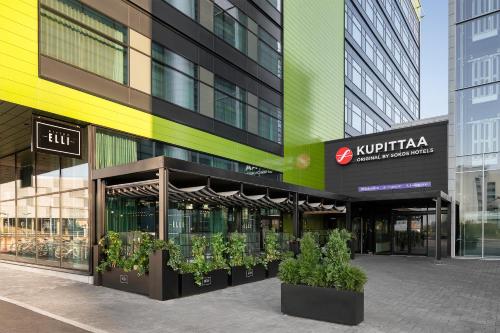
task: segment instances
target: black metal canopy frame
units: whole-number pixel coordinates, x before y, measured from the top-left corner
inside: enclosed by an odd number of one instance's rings
[[[208,185],[191,186],[179,188],[169,182],[168,186],[169,196],[170,200],[174,201],[204,204],[215,204],[230,207],[265,208],[277,209],[283,211],[289,212],[293,210],[295,206],[291,195],[287,192],[288,195],[273,198],[269,196],[266,188],[262,188],[260,194],[246,195],[239,189],[224,191],[217,191],[213,189]],[[152,197],[159,197],[160,188],[159,179],[154,179],[122,184],[106,186],[106,195],[110,197],[127,197],[131,198]],[[305,200],[299,200],[298,204],[300,212],[311,211],[321,211],[335,213],[345,213],[346,206],[337,206],[335,203],[327,204],[322,201],[313,202],[309,202]]]

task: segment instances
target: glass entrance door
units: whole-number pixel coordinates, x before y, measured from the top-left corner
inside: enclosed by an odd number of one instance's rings
[[[427,214],[420,214],[414,215],[393,215],[393,253],[397,254],[428,255],[428,250],[427,242],[428,234]]]

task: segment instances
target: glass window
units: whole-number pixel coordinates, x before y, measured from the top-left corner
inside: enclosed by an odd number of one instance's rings
[[[282,130],[281,115],[281,110],[277,107],[259,98],[259,108],[258,119],[259,135],[263,137],[276,142],[281,143],[281,134]]]
[[[194,63],[155,43],[154,42],[152,50],[152,92],[153,96],[158,97],[172,103],[193,111],[198,111],[198,96],[197,67]]]
[[[61,223],[61,250],[62,266],[64,267],[82,270],[88,270],[89,254],[89,236],[88,213],[88,190],[68,192],[61,194],[62,198]]]
[[[500,9],[500,1],[496,0],[457,0],[456,5],[457,21],[461,21],[489,13],[494,11]]]
[[[352,104],[352,127],[360,133],[362,133],[362,132],[361,111],[358,106],[357,106],[354,104]]]
[[[215,88],[214,92],[215,98],[215,119],[216,119],[233,126],[244,129],[246,128],[246,91],[238,86],[216,76],[215,81]]]
[[[36,241],[35,237],[36,233],[35,224],[35,196],[30,198],[17,200],[17,216],[16,245],[17,255],[19,259],[30,259],[34,260],[36,256]]]
[[[15,181],[16,177],[15,164],[15,158],[13,154],[4,158],[0,159],[0,202],[3,201],[15,199]]]
[[[37,255],[38,255],[37,259],[42,261],[46,264],[59,266],[59,261],[61,257],[61,246],[59,234],[60,224],[59,194],[54,194],[52,195],[46,195],[37,197]]]
[[[282,66],[281,49],[281,43],[273,37],[263,30],[259,28],[258,56],[258,61],[260,65],[271,72],[276,76],[281,77]]]
[[[370,76],[366,73],[365,74],[365,93],[370,100],[374,101],[374,92],[373,81]]]
[[[35,154],[28,150],[26,150],[16,154],[16,171],[17,193],[18,198],[22,197],[31,196],[35,195],[35,185],[34,162],[34,156]]]
[[[49,154],[37,153],[36,155],[37,161],[36,165],[37,189],[37,194],[46,194],[60,191],[59,190],[60,170],[60,161],[59,156]]]
[[[120,24],[74,0],[42,0],[40,12],[40,53],[70,64],[111,80],[117,81],[122,84],[127,84],[128,73],[127,66],[127,28]]]
[[[197,18],[197,5],[198,1],[196,0],[163,0],[180,11],[194,20],[198,19]]]
[[[361,90],[362,88],[361,69],[360,65],[355,61],[353,59],[353,67],[352,76],[353,74],[352,80],[355,85]]]
[[[241,23],[228,13],[218,6],[214,4],[214,31],[215,35],[222,39],[237,49],[246,54],[247,52],[247,32],[245,27]],[[239,12],[237,8],[233,6],[232,10],[239,19],[242,20],[246,19],[245,15]]]
[[[0,201],[0,257],[5,256],[9,258],[16,255],[16,242],[15,238],[16,228],[16,208],[14,199],[9,201]]]

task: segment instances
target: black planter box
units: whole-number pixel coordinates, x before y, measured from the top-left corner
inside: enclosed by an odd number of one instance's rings
[[[204,276],[203,283],[200,287],[195,283],[194,274],[190,273],[183,274],[179,274],[179,282],[180,280],[179,290],[180,296],[188,296],[216,290],[226,288],[228,285],[227,271],[223,269],[215,270],[208,273]]]
[[[279,260],[275,260],[268,263],[267,266],[266,277],[270,278],[272,277],[276,277],[278,274],[280,261]]]
[[[119,290],[124,291],[135,293],[148,296],[149,294],[149,278],[147,274],[144,274],[138,277],[137,271],[133,271],[127,272],[120,268],[112,268],[101,273],[102,281],[102,286]]]
[[[261,264],[259,264],[250,269],[246,269],[246,267],[242,266],[231,267],[231,274],[229,277],[229,284],[232,286],[240,285],[243,284],[257,281],[262,280],[266,278],[266,268]]]
[[[301,285],[297,285],[281,284],[281,310],[284,314],[323,321],[348,325],[356,325],[360,323],[364,320],[364,293],[360,293],[348,291],[340,291],[333,288],[312,287]]]

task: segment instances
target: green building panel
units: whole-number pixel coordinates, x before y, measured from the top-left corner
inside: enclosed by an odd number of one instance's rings
[[[344,0],[316,0],[312,2],[290,0],[284,2],[284,146],[285,157],[283,169],[284,173],[284,181],[324,190],[324,141],[344,138]]]

